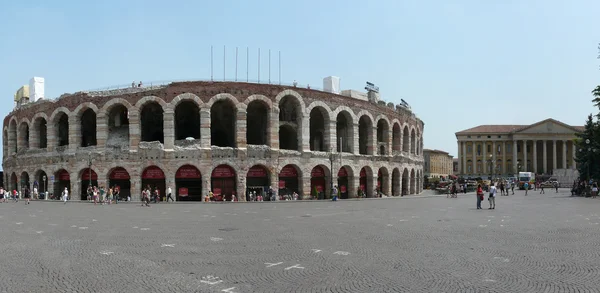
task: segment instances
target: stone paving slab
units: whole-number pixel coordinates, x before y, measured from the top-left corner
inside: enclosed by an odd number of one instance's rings
[[[199,204],[177,205],[157,204],[147,208],[132,204],[95,206],[91,204],[4,203],[0,205],[0,292],[600,292],[600,240],[600,199],[570,197],[566,189],[558,193],[548,191],[544,196],[532,191],[527,197],[522,190],[508,197],[497,197],[497,210],[475,210],[475,195],[461,195],[457,200],[438,196],[409,200],[374,200],[323,202],[295,202],[244,204]]]

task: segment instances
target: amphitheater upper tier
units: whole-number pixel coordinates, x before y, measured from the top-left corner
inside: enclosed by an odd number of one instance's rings
[[[12,189],[37,188],[57,193],[67,187],[75,199],[83,198],[88,185],[119,186],[123,198],[130,194],[137,200],[143,186],[157,187],[163,196],[170,186],[178,200],[198,200],[209,192],[244,201],[250,191],[264,192],[270,187],[282,194],[298,193],[302,199],[329,197],[332,177],[342,197],[354,197],[360,194],[373,197],[379,193],[396,196],[421,192],[423,135],[424,124],[410,110],[390,103],[370,101],[309,89],[275,85],[225,82],[181,82],[153,88],[132,88],[101,92],[81,92],[65,95],[55,100],[41,100],[16,107],[3,121],[3,165],[6,185]]]

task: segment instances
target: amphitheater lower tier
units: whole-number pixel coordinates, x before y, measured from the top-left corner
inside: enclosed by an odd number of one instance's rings
[[[251,193],[266,194],[271,187],[277,195],[289,195],[298,194],[298,199],[325,199],[331,197],[332,177],[340,198],[391,196],[418,194],[422,189],[422,157],[404,152],[386,156],[357,155],[350,153],[304,152],[272,149],[265,146],[249,146],[245,149],[214,147],[206,148],[165,150],[161,148],[141,148],[137,151],[121,150],[110,150],[93,147],[57,150],[53,152],[30,150],[12,155],[4,161],[5,186],[11,190],[37,187],[38,191],[58,195],[67,187],[73,200],[85,200],[88,185],[118,187],[121,199],[139,200],[142,189],[148,186],[158,189],[161,196],[165,196],[168,188],[172,189],[173,196],[178,201],[202,201],[211,190],[218,199],[248,201]]]

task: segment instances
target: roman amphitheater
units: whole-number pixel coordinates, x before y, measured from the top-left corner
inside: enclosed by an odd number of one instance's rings
[[[22,190],[26,186],[39,186],[39,190],[57,194],[67,186],[74,200],[82,199],[89,184],[104,186],[119,186],[122,198],[131,195],[133,200],[138,200],[142,187],[156,186],[164,196],[166,187],[171,187],[177,200],[201,201],[210,191],[227,199],[247,200],[248,191],[264,192],[270,187],[281,195],[296,192],[301,200],[330,198],[331,184],[337,185],[342,198],[365,197],[410,195],[421,193],[423,173],[423,122],[412,113],[409,107],[383,102],[375,92],[364,93],[348,90],[337,93],[303,87],[235,82],[175,82],[160,86],[123,88],[114,90],[81,92],[63,95],[57,99],[29,98],[28,94],[21,94],[13,111],[3,119],[3,164],[5,188]]]

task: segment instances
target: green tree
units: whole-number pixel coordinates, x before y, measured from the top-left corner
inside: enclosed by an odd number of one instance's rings
[[[591,162],[597,161],[598,155],[600,155],[600,150],[597,142],[600,136],[599,126],[597,122],[594,122],[592,114],[589,114],[583,132],[576,134],[577,138],[574,142],[575,146],[577,167],[581,178],[588,180],[591,178],[598,178],[598,170],[597,164],[592,164]]]

